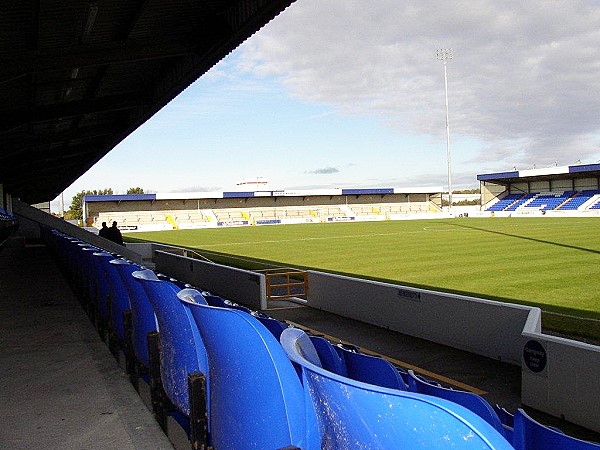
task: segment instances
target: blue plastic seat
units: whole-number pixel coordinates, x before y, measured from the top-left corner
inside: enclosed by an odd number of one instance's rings
[[[344,360],[348,377],[358,381],[392,389],[407,390],[405,383],[397,369],[388,361],[379,357],[367,355],[362,353],[349,350],[340,346],[335,346],[335,348]]]
[[[575,438],[562,433],[557,430],[539,423],[528,415],[524,410],[518,409],[514,417],[514,426],[513,445],[516,450],[596,450],[600,449],[600,444],[581,440]]]
[[[78,243],[77,270],[77,278],[79,283],[81,295],[82,295],[89,308],[97,308],[98,296],[98,280],[96,276],[96,270],[92,260],[94,251],[95,253],[101,250],[86,243]],[[94,310],[93,313],[98,312]]]
[[[288,327],[288,325],[280,321],[270,317],[255,316],[273,335],[278,342],[280,337],[283,330]]]
[[[190,416],[190,409],[188,383],[188,374],[199,373],[205,374],[208,380],[208,357],[201,337],[188,309],[183,306],[176,294],[181,290],[171,282],[160,280],[149,268],[139,271],[133,272],[132,276],[142,285],[149,299],[157,319],[160,336],[160,373],[163,386],[169,399],[177,409],[186,415]]]
[[[301,329],[289,328],[282,333],[281,342],[290,359],[302,368],[303,385],[317,412],[318,422],[324,448],[341,450],[361,448],[378,449],[450,449],[513,449],[509,442],[484,420],[465,408],[445,400],[419,394],[376,386],[337,375],[322,368],[316,351],[307,335]]]
[[[123,313],[131,309],[130,301],[128,291],[122,278],[119,273],[117,266],[113,261],[120,260],[113,255],[108,253],[99,258],[102,265],[108,282],[108,290],[110,302],[109,320],[111,325],[111,330],[121,346],[125,340],[125,329],[123,319]]]
[[[223,307],[227,307],[226,303],[224,299],[218,296],[214,295],[209,292],[205,291],[200,292],[209,306]]]
[[[497,404],[493,406],[494,410],[498,416],[502,424],[511,428],[515,427],[514,426],[514,415],[509,412],[504,408]]]
[[[321,448],[318,438],[314,413],[310,404],[306,405],[304,394],[299,378],[279,343],[267,329],[253,316],[234,309],[203,305],[182,299],[182,303],[190,310],[205,343],[209,355],[210,375],[209,380],[211,401],[210,406],[210,424],[213,446],[219,449],[275,449],[291,446],[309,450]]]
[[[127,290],[132,313],[132,344],[134,357],[137,364],[142,368],[140,376],[147,372],[150,365],[148,347],[148,334],[158,330],[158,326],[152,305],[142,285],[133,278],[132,273],[143,269],[140,266],[124,259],[115,259],[110,261],[116,268]]]
[[[344,358],[340,354],[338,350],[325,338],[318,336],[309,336],[318,354],[321,365],[324,369],[345,377],[348,376],[347,370]]]
[[[475,393],[459,390],[450,389],[437,385],[431,384],[416,376],[412,370],[409,370],[409,391],[433,396],[445,399],[460,405],[470,410],[485,420],[500,433],[510,440],[512,435],[512,430],[507,430],[500,420],[497,414],[490,404],[484,399]]]
[[[99,309],[103,320],[110,322],[108,303],[116,296],[114,289],[114,283],[111,278],[112,272],[109,262],[116,257],[111,253],[103,251],[98,251],[91,254],[94,257],[92,262],[96,271],[96,280],[98,284],[98,299]],[[122,293],[119,289],[119,294],[125,294],[124,287]],[[114,274],[118,277],[118,274]]]

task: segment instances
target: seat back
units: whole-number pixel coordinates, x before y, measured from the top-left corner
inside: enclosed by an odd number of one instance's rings
[[[404,391],[376,386],[334,374],[311,362],[316,352],[308,336],[301,329],[289,328],[282,333],[281,342],[290,359],[302,367],[303,384],[315,407],[324,448],[340,449],[373,448],[389,449],[410,448],[445,449],[449,448],[472,449],[512,449],[511,445],[489,424],[469,410],[445,400]]]
[[[209,354],[210,375],[209,380],[211,401],[210,406],[210,424],[214,448],[241,449],[275,449],[293,445],[305,449],[317,449],[321,448],[316,436],[314,411],[306,408],[303,390],[298,376],[279,343],[273,336],[255,317],[239,310],[202,305],[183,300],[183,304],[189,309],[202,336]]]
[[[561,450],[565,449],[572,450],[600,450],[600,444],[581,440],[564,434],[557,430],[546,426],[538,422],[532,418],[522,409],[518,409],[514,417],[514,422],[513,445],[516,450]]]
[[[325,338],[318,336],[309,336],[317,353],[320,361],[320,365],[326,370],[342,376],[348,376],[345,361],[331,343]]]
[[[149,299],[157,319],[160,336],[160,366],[161,378],[164,389],[171,402],[182,412],[189,416],[190,409],[189,402],[188,375],[192,373],[204,373],[209,380],[207,353],[197,328],[187,308],[184,307],[177,296],[180,289],[170,282],[161,280],[149,269],[133,272],[132,276],[142,285]]]
[[[336,346],[335,348],[344,359],[348,377],[361,382],[373,384],[391,389],[408,390],[401,376],[396,368],[388,361],[382,358],[368,355],[346,349],[342,347]]]
[[[98,303],[98,291],[99,279],[96,273],[96,267],[93,261],[93,253],[101,251],[101,250],[88,244],[80,244],[78,244],[79,249],[79,264],[78,275],[81,285],[81,290],[85,298],[90,302],[95,305]]]
[[[100,258],[101,265],[103,265],[108,282],[108,288],[111,304],[109,321],[110,320],[113,327],[113,331],[122,343],[125,339],[125,332],[123,320],[123,312],[131,309],[129,294],[124,282],[118,271],[116,264],[112,262],[115,260],[120,260],[109,253]]]
[[[256,316],[256,317],[273,335],[278,342],[279,338],[282,332],[287,326],[287,325],[278,320],[270,317]]]
[[[108,321],[108,316],[107,301],[109,294],[109,285],[106,274],[103,267],[103,263],[101,262],[101,258],[113,257],[110,254],[101,250],[91,251],[86,248],[85,247],[84,252],[89,252],[88,256],[90,260],[90,266],[93,272],[95,287],[95,300],[98,306],[98,310],[103,321]]]
[[[116,259],[111,261],[111,264],[115,265],[120,276],[128,292],[132,314],[132,332],[133,350],[136,360],[146,368],[149,368],[148,340],[147,339],[148,333],[158,331],[158,326],[152,305],[142,285],[133,278],[132,273],[143,269],[139,266],[124,259]]]
[[[415,375],[413,371],[409,369],[409,385],[411,391],[436,397],[445,399],[461,405],[470,410],[485,420],[499,432],[506,436],[505,430],[497,414],[489,403],[484,399],[478,395],[471,392],[450,389],[428,383]]]
[[[127,291],[120,276],[117,271],[116,267],[109,262],[116,257],[108,252],[96,252],[92,255],[96,258],[96,263],[99,267],[99,271],[104,275],[102,279],[105,284],[105,288],[106,294],[110,300],[110,311],[107,311],[107,318],[111,322],[113,331],[122,343],[125,339],[125,334],[123,322],[123,310],[130,310],[129,297]]]

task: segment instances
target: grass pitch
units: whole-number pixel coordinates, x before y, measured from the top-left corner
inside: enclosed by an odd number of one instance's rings
[[[383,281],[510,302],[538,306],[548,313],[544,317],[544,327],[569,334],[600,339],[600,220],[593,218],[498,218],[485,219],[465,218],[463,219],[337,223],[169,231],[128,234],[128,240],[145,240],[190,248],[213,260],[247,268],[284,267],[310,268]],[[575,320],[567,316],[588,318],[593,320]]]

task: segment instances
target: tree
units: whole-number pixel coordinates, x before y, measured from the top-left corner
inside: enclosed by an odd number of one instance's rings
[[[90,190],[82,191],[73,196],[71,204],[65,216],[68,219],[79,220],[83,220],[83,197],[87,195],[112,195],[114,191],[110,188],[106,188],[101,190]]]
[[[132,187],[128,189],[126,193],[129,194],[144,194],[144,189],[140,187]]]

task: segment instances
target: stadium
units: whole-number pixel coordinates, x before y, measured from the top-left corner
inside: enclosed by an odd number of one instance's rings
[[[310,190],[268,190],[262,185],[260,189],[219,192],[112,195],[88,195],[83,198],[83,214],[87,226],[100,229],[100,223],[117,221],[124,231],[152,231],[241,226],[357,221],[401,220],[446,218],[453,216],[442,204],[442,188],[345,188]],[[479,174],[481,207],[460,209],[477,217],[539,216],[558,217],[597,217],[600,213],[600,164],[592,164],[487,174]],[[254,186],[245,183],[246,188]]]
[[[49,448],[338,449],[371,448],[600,449],[600,440],[600,314],[596,284],[600,203],[600,163],[480,174],[479,206],[448,205],[443,187],[271,189],[264,183],[243,183],[231,191],[84,196],[82,227],[54,216],[35,204],[48,202],[238,45],[288,7],[291,1],[142,2],[135,4],[70,1],[53,8],[38,2],[9,5],[10,16],[0,20],[9,37],[0,41],[0,54],[6,55],[0,86],[3,94],[0,169],[0,269],[3,342],[1,383],[3,422],[0,447],[30,448],[42,442]],[[118,223],[127,244],[120,245],[96,234],[102,223]]]

